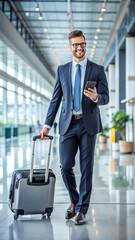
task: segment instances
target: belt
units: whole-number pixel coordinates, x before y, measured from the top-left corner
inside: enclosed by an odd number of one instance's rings
[[[80,114],[76,115],[72,115],[73,119],[79,119],[83,118],[83,114]]]

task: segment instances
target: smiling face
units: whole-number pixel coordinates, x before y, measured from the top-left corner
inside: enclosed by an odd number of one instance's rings
[[[86,47],[85,40],[83,36],[78,37],[72,38],[70,40],[70,45],[68,47],[69,49],[72,53],[74,57],[72,58],[77,62],[81,62],[84,58],[85,60]],[[81,44],[77,46],[76,46],[77,44]]]

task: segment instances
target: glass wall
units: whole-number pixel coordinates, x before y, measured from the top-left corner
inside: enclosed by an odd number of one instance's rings
[[[3,80],[2,76],[0,79],[0,124],[8,124],[35,125],[38,119],[43,125],[46,111],[46,105],[48,108],[49,100],[51,99],[52,91],[52,86],[37,72],[29,65],[22,60],[15,52],[4,43],[0,39],[0,46],[3,51],[0,55],[0,70],[7,73],[7,80],[5,76]],[[43,96],[39,97],[39,92]],[[45,100],[44,96],[49,99]],[[13,77],[13,81],[9,76]],[[34,89],[35,93],[32,93]],[[8,9],[8,3],[7,6]],[[30,89],[27,88],[32,88]]]
[[[12,84],[8,82],[7,85],[7,122],[8,124],[12,124],[14,123],[15,115],[15,85]]]
[[[3,114],[3,110],[2,112],[3,106],[3,100],[2,102],[3,96],[3,90],[4,89],[0,88],[0,123],[2,123],[3,115],[2,117]]]
[[[36,101],[36,97],[33,93],[32,98],[32,122],[34,126],[35,124],[37,119],[35,118],[37,118],[36,111],[37,104]]]
[[[0,79],[0,124],[3,123],[3,81],[4,80]]]
[[[4,123],[7,124],[18,124],[31,125],[35,125],[37,120],[38,120],[43,124],[44,124],[44,120],[47,110],[49,102],[50,101],[46,101],[41,97],[35,95],[37,94],[32,94],[24,89],[19,87],[16,87],[15,84],[8,82],[7,83],[6,87],[4,87],[4,82],[6,82],[2,79],[0,79],[0,124]],[[6,112],[6,117],[4,116],[4,112]],[[17,119],[16,121],[15,123],[15,119]],[[5,90],[5,95],[4,93]]]
[[[19,87],[18,90],[18,124],[24,124],[24,115],[25,115],[24,111],[25,99],[23,95],[23,89]]]
[[[3,51],[0,55],[0,70],[4,71],[5,72],[11,76],[16,78],[18,81],[19,82],[23,82],[25,85],[30,87],[41,93],[41,88],[43,88],[42,93],[44,89],[44,92],[46,97],[49,98],[52,91],[52,85],[37,72],[29,65],[25,62],[10,48],[2,41],[0,39],[0,46]]]
[[[25,96],[26,100],[25,98],[26,104],[26,110],[25,114],[26,112],[25,117],[25,124],[28,124],[26,125],[31,124],[31,103],[30,96],[30,92],[26,91],[25,94]]]

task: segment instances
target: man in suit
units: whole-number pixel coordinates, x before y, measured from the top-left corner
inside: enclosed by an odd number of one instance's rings
[[[62,101],[62,105],[59,123],[59,129],[60,137],[59,144],[61,172],[65,185],[68,190],[71,202],[66,212],[65,219],[72,219],[75,215],[75,224],[80,225],[86,223],[86,214],[88,210],[92,187],[92,179],[94,159],[94,153],[96,137],[96,134],[102,131],[102,126],[100,116],[100,111],[98,105],[104,105],[109,102],[108,87],[106,78],[103,67],[90,61],[85,57],[86,47],[86,41],[82,31],[75,30],[69,34],[69,49],[73,55],[73,61],[58,67],[56,77],[56,82],[51,102],[50,103],[43,130],[40,132],[41,140],[46,139],[45,134],[48,135],[49,131],[52,126],[61,101]],[[75,165],[75,157],[79,147],[80,153],[80,167],[81,177],[79,189],[79,194],[76,188],[76,182],[73,168]],[[94,89],[90,88],[85,90],[86,81],[96,81],[96,86]]]

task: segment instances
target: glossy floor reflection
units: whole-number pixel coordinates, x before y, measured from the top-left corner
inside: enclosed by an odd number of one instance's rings
[[[135,240],[135,160],[135,156],[131,154],[126,154],[122,155],[118,152],[113,152],[109,149],[109,145],[96,145],[95,161],[93,183],[93,189],[90,207],[87,216],[87,224],[83,226],[74,226],[74,219],[66,221],[64,218],[65,212],[69,203],[69,197],[61,178],[59,164],[58,141],[58,137],[55,138],[53,142],[51,160],[51,167],[56,175],[56,182],[55,197],[54,210],[50,219],[37,215],[20,216],[17,222],[13,220],[13,215],[8,206],[8,194],[12,172],[15,169],[29,168],[31,156],[32,135],[24,135],[14,139],[6,141],[4,139],[0,139],[0,240],[24,240],[28,239],[37,240],[94,240],[98,239],[105,240]],[[48,147],[48,142],[43,142],[37,141],[35,157],[36,161],[34,166],[38,168],[43,168],[46,162]],[[78,184],[80,177],[78,159],[77,157],[75,171]]]

